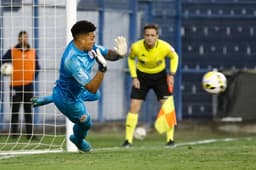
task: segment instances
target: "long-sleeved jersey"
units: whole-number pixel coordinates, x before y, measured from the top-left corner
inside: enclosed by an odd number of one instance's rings
[[[60,73],[59,78],[56,83],[58,88],[60,88],[62,92],[65,96],[67,100],[77,100],[81,99],[81,96],[86,89],[84,87],[91,79],[91,72],[92,68],[95,63],[95,58],[92,53],[91,51],[82,51],[75,47],[74,43],[75,42],[71,41],[66,48],[62,57],[59,71]],[[95,43],[92,50],[97,50],[95,49],[99,48],[103,56],[106,56],[108,52],[108,49],[102,46],[96,45]]]
[[[132,45],[130,49],[130,53],[128,59],[128,64],[130,72],[132,78],[137,77],[136,68],[140,71],[145,73],[152,74],[158,73],[162,71],[166,68],[165,58],[168,57],[170,58],[170,72],[174,74],[175,74],[178,66],[178,56],[173,47],[168,43],[162,40],[158,39],[155,45],[152,49],[147,49],[144,44],[144,40],[142,39],[143,40],[139,40],[132,44]]]

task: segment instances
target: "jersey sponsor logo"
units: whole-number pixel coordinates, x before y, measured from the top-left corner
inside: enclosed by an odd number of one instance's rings
[[[94,53],[96,52],[92,50],[88,52],[88,54],[91,60],[92,59],[94,58],[93,51]]]
[[[158,66],[162,64],[162,62],[164,61],[160,60],[158,61],[157,61],[156,65]]]

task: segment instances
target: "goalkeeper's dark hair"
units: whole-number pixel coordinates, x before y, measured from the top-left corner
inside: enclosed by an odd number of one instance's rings
[[[90,32],[94,32],[96,29],[95,25],[92,23],[88,21],[84,20],[80,21],[79,21],[75,23],[71,29],[71,31],[73,38],[78,38],[76,37],[82,34],[86,34]]]
[[[158,25],[154,24],[148,24],[146,25],[145,25],[143,29],[145,34],[145,30],[148,29],[155,29],[158,35]]]

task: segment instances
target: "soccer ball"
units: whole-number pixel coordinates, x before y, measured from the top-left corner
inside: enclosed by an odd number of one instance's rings
[[[4,63],[1,67],[1,73],[5,75],[11,75],[13,71],[13,67],[11,63]]]
[[[143,140],[145,138],[146,134],[147,133],[145,128],[143,127],[137,127],[135,130],[134,134],[134,138],[136,139]]]
[[[202,85],[204,90],[209,93],[214,94],[218,94],[225,91],[225,90],[227,86],[227,80],[224,74],[215,70],[208,72],[204,74],[202,81]]]

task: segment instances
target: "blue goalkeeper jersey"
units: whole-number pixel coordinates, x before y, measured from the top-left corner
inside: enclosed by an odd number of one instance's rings
[[[81,96],[86,89],[84,87],[91,79],[91,72],[92,68],[95,63],[95,59],[91,51],[82,51],[78,49],[75,45],[73,41],[71,41],[66,48],[62,56],[61,63],[59,71],[59,78],[56,82],[56,87],[59,88],[67,100],[81,100]],[[108,49],[102,46],[95,44],[94,45],[92,50],[97,50],[95,49],[99,48],[103,56],[106,56],[108,52]]]

